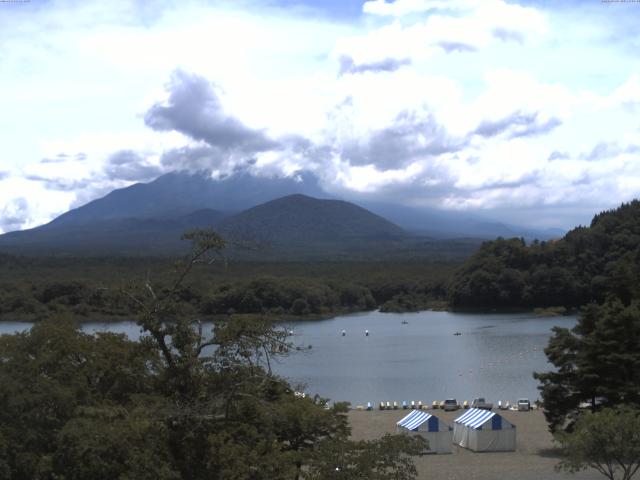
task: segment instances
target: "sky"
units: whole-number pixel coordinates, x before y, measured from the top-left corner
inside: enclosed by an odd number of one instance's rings
[[[0,233],[37,226],[120,187],[150,181],[171,170],[208,171],[215,177],[243,169],[260,176],[290,176],[306,170],[315,174],[326,191],[337,198],[370,198],[413,206],[478,213],[522,226],[567,228],[588,223],[594,214],[640,196],[640,3],[615,1],[391,0],[136,1],[0,0]]]

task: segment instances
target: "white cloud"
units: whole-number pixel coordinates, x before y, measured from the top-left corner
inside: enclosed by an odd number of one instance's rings
[[[408,58],[424,60],[434,55],[444,53],[467,52],[483,48],[497,42],[535,43],[546,34],[548,27],[544,15],[536,9],[507,3],[501,0],[461,1],[397,0],[392,3],[377,0],[365,3],[363,9],[367,13],[397,17],[391,24],[385,25],[365,35],[342,39],[337,46],[335,54],[352,57],[356,63],[363,63],[386,58]],[[400,20],[403,16],[420,12],[429,13],[425,20],[419,19],[407,25]]]
[[[631,147],[640,144],[640,129],[636,118],[640,99],[640,76],[626,65],[626,53],[612,45],[607,49],[607,76],[594,80],[588,60],[593,54],[593,31],[600,40],[608,27],[596,16],[558,22],[555,12],[498,0],[374,0],[363,2],[363,17],[347,22],[255,2],[164,2],[155,9],[134,1],[70,4],[54,1],[51,8],[33,8],[9,20],[0,18],[0,39],[5,47],[0,70],[3,80],[3,107],[0,122],[5,142],[0,174],[0,206],[8,218],[25,218],[20,227],[34,226],[71,207],[169,166],[161,159],[194,151],[205,165],[212,161],[202,142],[174,131],[155,132],[144,126],[143,115],[153,105],[166,100],[166,82],[178,67],[215,83],[224,114],[278,144],[278,148],[257,152],[251,160],[236,152],[222,166],[249,165],[252,171],[293,173],[301,169],[314,170],[333,191],[391,192],[414,204],[426,203],[449,208],[515,208],[519,206],[589,204],[627,200],[640,193],[637,154]],[[612,146],[607,152],[596,150],[599,144]],[[48,40],[39,40],[45,28]],[[122,165],[125,158],[136,165]]]
[[[614,91],[609,97],[609,101],[612,106],[620,106],[629,108],[635,110],[640,107],[640,74],[632,74],[626,82]]]
[[[363,5],[363,12],[374,15],[400,17],[411,14],[443,9],[452,10],[460,10],[469,9],[478,4],[478,2],[473,0],[396,0],[392,2],[388,2],[384,0],[368,0]]]

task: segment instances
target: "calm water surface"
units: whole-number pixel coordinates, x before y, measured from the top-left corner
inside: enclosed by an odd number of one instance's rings
[[[355,404],[368,402],[414,400],[431,401],[454,397],[460,401],[483,395],[488,401],[508,400],[513,401],[520,397],[538,398],[537,382],[532,378],[532,372],[551,369],[543,352],[554,326],[573,327],[576,317],[536,317],[531,314],[465,314],[445,312],[424,312],[404,314],[369,313],[338,317],[325,321],[291,324],[296,343],[312,345],[311,352],[294,355],[278,365],[277,371],[292,381],[307,383],[306,391],[339,400],[348,400]],[[346,336],[341,336],[341,329],[346,329]],[[366,329],[370,332],[368,338],[364,333]]]
[[[341,316],[327,320],[283,324],[293,332],[292,342],[304,348],[274,365],[275,370],[295,384],[306,384],[305,391],[336,400],[346,400],[356,404],[384,401],[420,400],[427,402],[453,397],[460,401],[483,395],[490,401],[507,400],[513,401],[520,397],[538,398],[537,383],[532,377],[532,371],[545,371],[551,369],[543,352],[554,325],[570,328],[576,323],[575,317],[536,317],[531,314],[467,314],[428,311],[408,314],[393,314],[373,312]],[[86,323],[82,328],[88,332],[109,330],[126,334],[134,340],[140,336],[139,326],[132,322],[109,323]],[[30,323],[4,322],[0,324],[0,333],[10,333],[30,328]],[[346,336],[340,335],[344,328]]]

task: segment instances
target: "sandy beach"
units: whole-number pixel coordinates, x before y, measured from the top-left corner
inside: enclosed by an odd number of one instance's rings
[[[415,458],[419,473],[419,479],[468,480],[512,479],[524,480],[559,479],[590,480],[604,478],[594,470],[589,470],[575,474],[554,471],[554,467],[559,461],[549,432],[542,411],[536,410],[525,412],[493,410],[502,415],[517,428],[516,452],[476,453],[454,445],[452,454],[429,455]],[[354,411],[349,413],[353,439],[375,439],[386,433],[396,433],[396,422],[410,412],[408,410],[372,411]],[[464,411],[446,412],[440,410],[428,410],[450,425]]]

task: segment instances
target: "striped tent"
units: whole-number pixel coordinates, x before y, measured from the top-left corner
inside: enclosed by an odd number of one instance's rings
[[[446,424],[437,417],[421,410],[412,410],[409,414],[397,422],[397,430],[412,434],[421,435],[429,442],[429,453],[452,453],[452,428]]]
[[[471,409],[454,420],[453,442],[463,447],[477,452],[494,451],[515,451],[516,443],[516,427],[509,422],[500,415],[492,411],[480,409]]]

